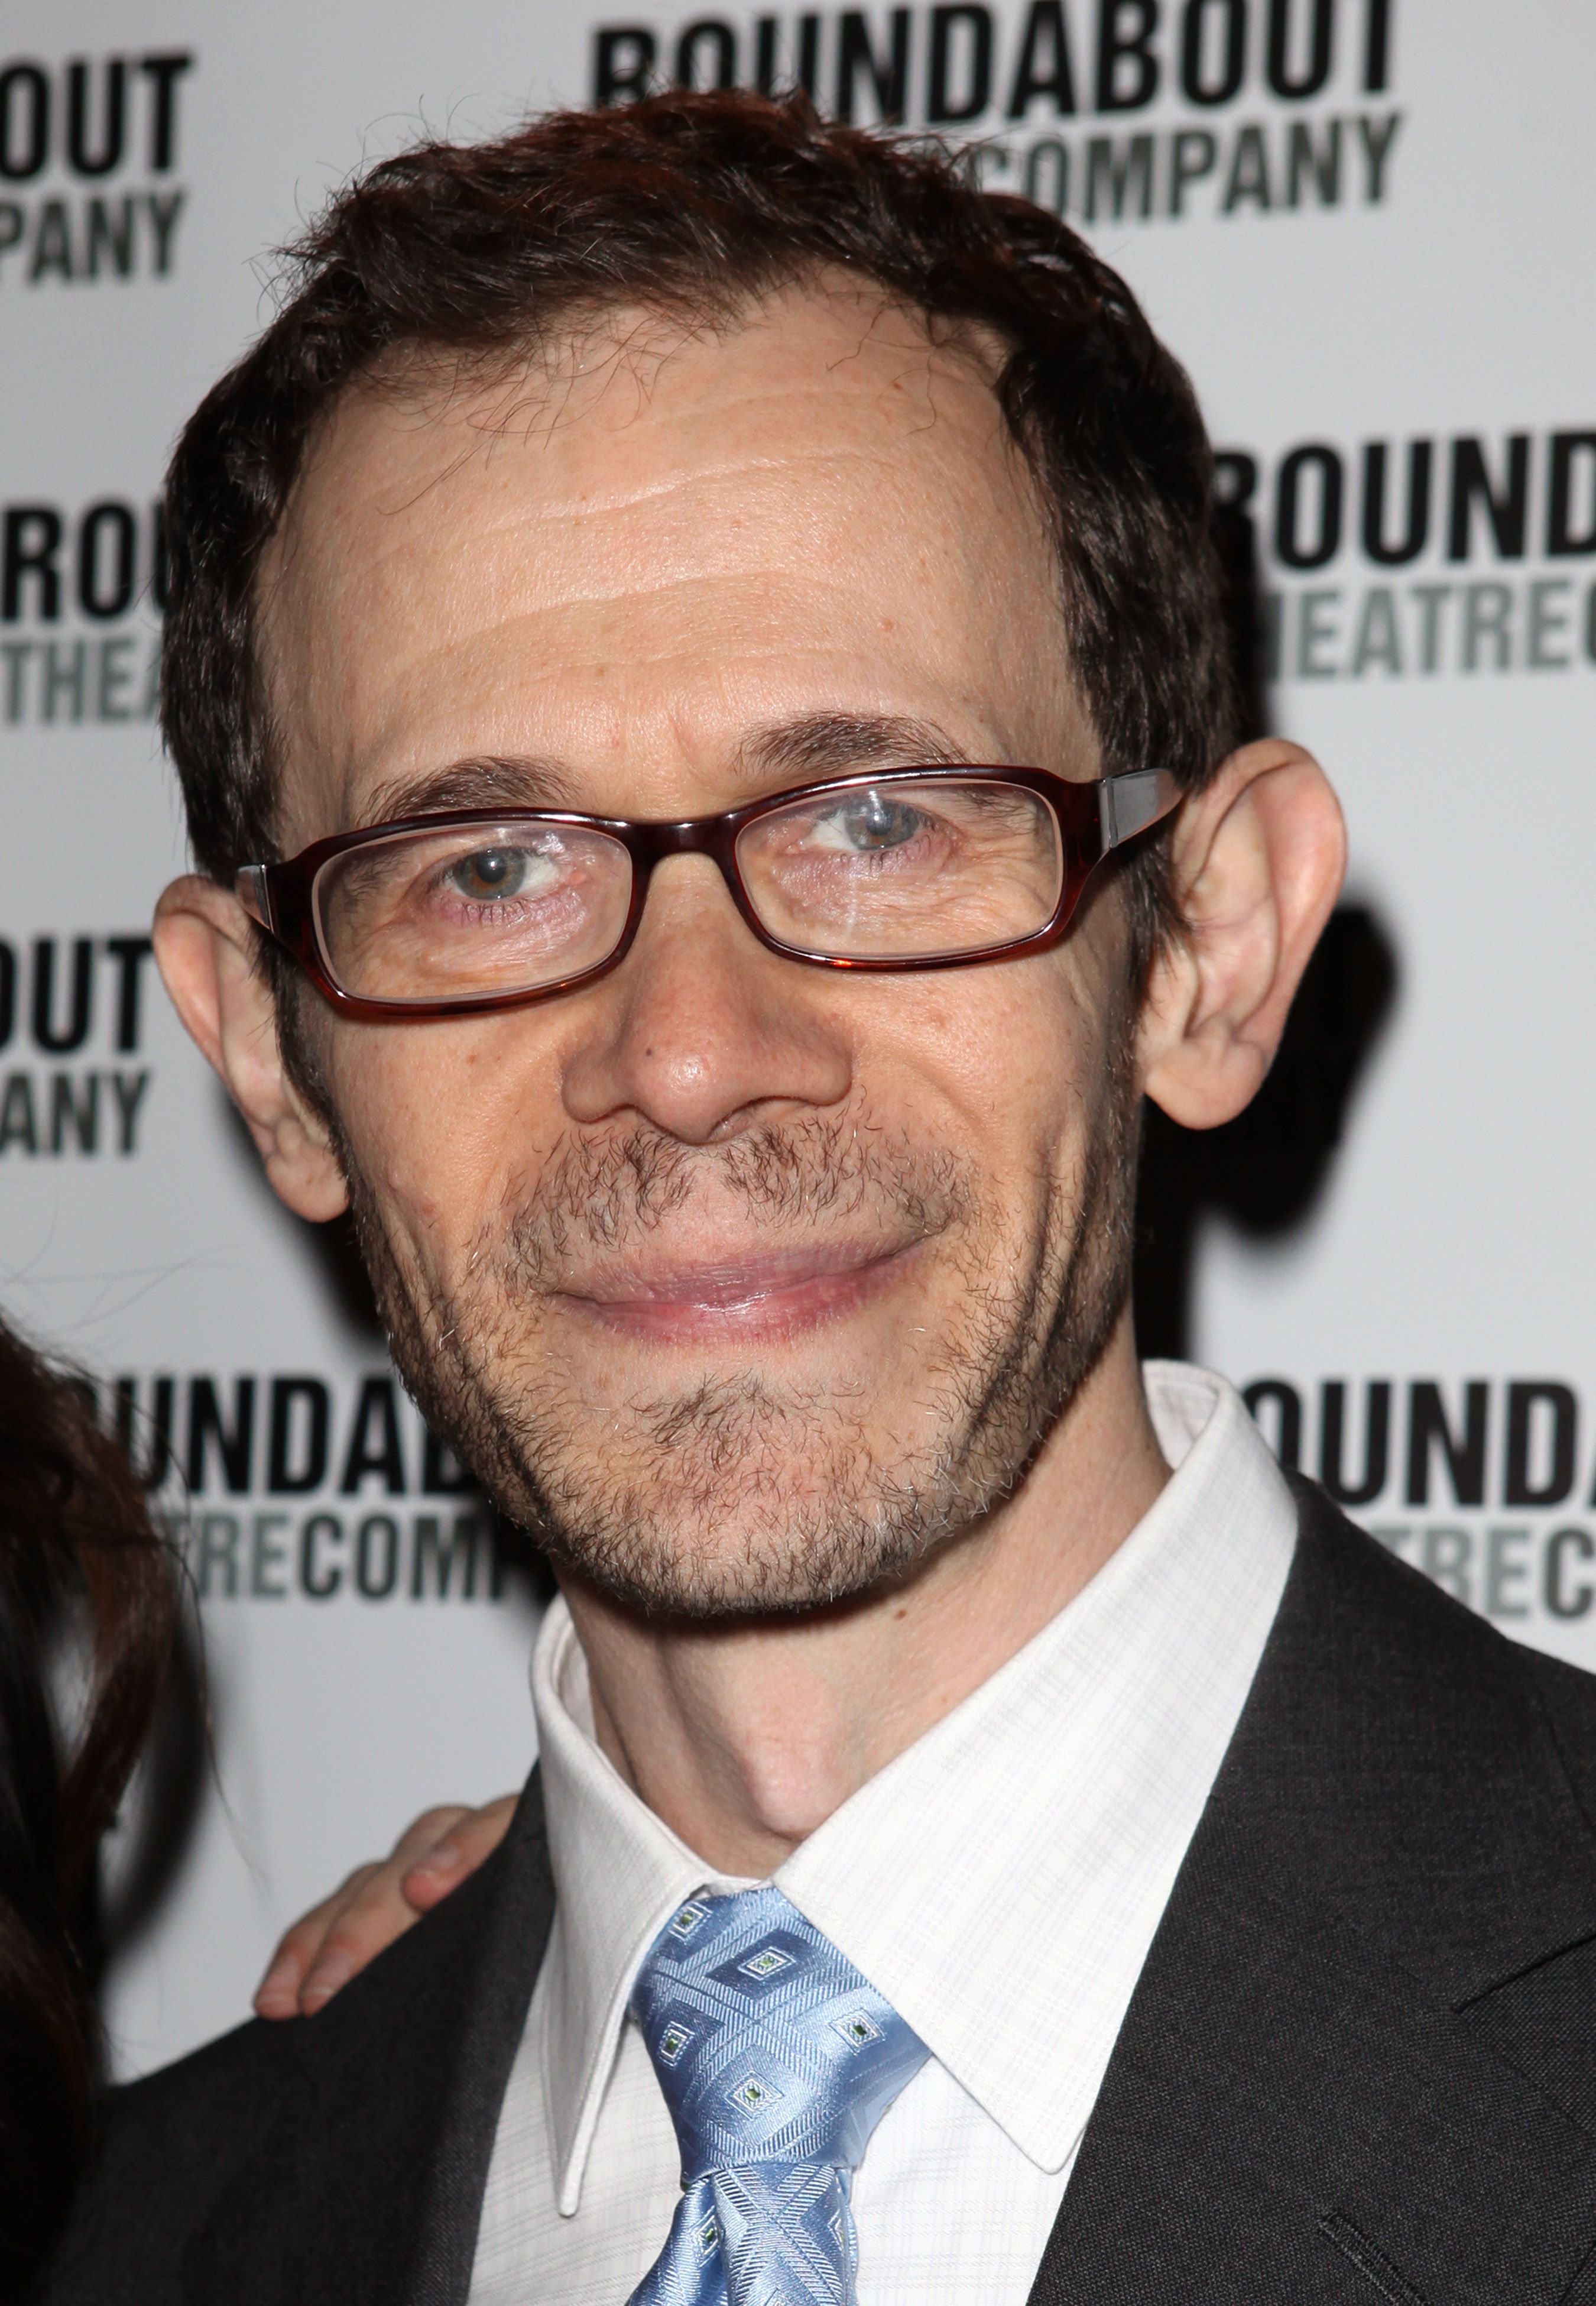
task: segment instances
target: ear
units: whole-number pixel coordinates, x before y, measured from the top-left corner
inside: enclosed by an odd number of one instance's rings
[[[347,1207],[347,1190],[326,1127],[285,1074],[270,986],[256,958],[254,927],[232,893],[202,877],[188,875],[166,887],[157,908],[153,935],[160,975],[184,1025],[226,1086],[251,1131],[272,1186],[290,1209],[312,1222],[330,1219]]]
[[[1246,745],[1228,758],[1209,785],[1183,804],[1171,843],[1174,892],[1183,926],[1154,965],[1138,1036],[1145,1092],[1175,1121],[1191,1129],[1215,1127],[1239,1115],[1257,1092],[1275,1055],[1301,977],[1340,891],[1345,865],[1345,832],[1339,804],[1321,768],[1302,748],[1279,739]]]

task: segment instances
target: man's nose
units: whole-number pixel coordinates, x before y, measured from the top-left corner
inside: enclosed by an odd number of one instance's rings
[[[684,1143],[718,1142],[796,1108],[829,1107],[847,1096],[853,1073],[850,1044],[821,993],[821,973],[768,952],[743,922],[716,868],[706,858],[671,858],[654,870],[636,940],[624,962],[586,996],[563,1082],[565,1106],[574,1120],[591,1123],[630,1111]]]

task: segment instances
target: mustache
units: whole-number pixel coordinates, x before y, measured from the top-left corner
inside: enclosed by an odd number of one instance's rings
[[[712,1200],[719,1215],[742,1213],[772,1234],[862,1221],[903,1243],[947,1231],[967,1219],[977,1200],[967,1167],[948,1147],[932,1147],[855,1115],[809,1115],[791,1122],[762,1123],[718,1145],[693,1146],[644,1123],[621,1131],[570,1137],[545,1163],[529,1195],[504,1211],[491,1240],[480,1243],[474,1255],[516,1287],[556,1286],[579,1263],[623,1256],[698,1199]]]

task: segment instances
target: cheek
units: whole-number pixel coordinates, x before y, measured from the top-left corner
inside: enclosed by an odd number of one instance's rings
[[[405,1027],[337,1025],[325,1074],[354,1157],[391,1226],[409,1237],[424,1263],[436,1273],[458,1268],[490,1218],[544,1162],[558,1128],[559,1102],[557,1070],[540,1064],[536,1034],[513,1012],[506,1018]]]
[[[997,1205],[1029,1206],[1032,1187],[1058,1174],[1089,1129],[1091,1116],[1105,1090],[1115,1021],[1093,969],[1083,971],[1069,948],[1026,961],[897,982],[915,987],[892,1021],[891,1068],[904,1080],[904,1117],[911,1134],[931,1126],[992,1183]],[[861,1070],[868,1090],[872,1068],[867,1059]]]

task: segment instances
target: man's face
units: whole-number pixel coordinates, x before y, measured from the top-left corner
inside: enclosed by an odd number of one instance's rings
[[[623,964],[585,991],[499,1015],[396,1026],[345,1021],[307,995],[306,1037],[335,1121],[361,1228],[400,1363],[433,1422],[460,1443],[510,1515],[535,1527],[570,1567],[636,1603],[703,1612],[807,1606],[903,1571],[1005,1492],[1099,1350],[1124,1297],[1132,1120],[1125,935],[1115,897],[1088,905],[1061,950],[1019,962],[902,976],[829,971],[776,957],[752,938],[707,859],[675,858],[657,867],[636,942]],[[268,674],[285,739],[282,844],[431,808],[540,802],[605,815],[681,819],[858,766],[939,758],[1038,764],[1088,779],[1098,763],[1065,662],[1058,578],[1040,509],[976,347],[934,349],[918,321],[843,289],[792,291],[730,333],[687,339],[633,313],[491,386],[418,375],[346,400],[312,457],[262,585]]]

